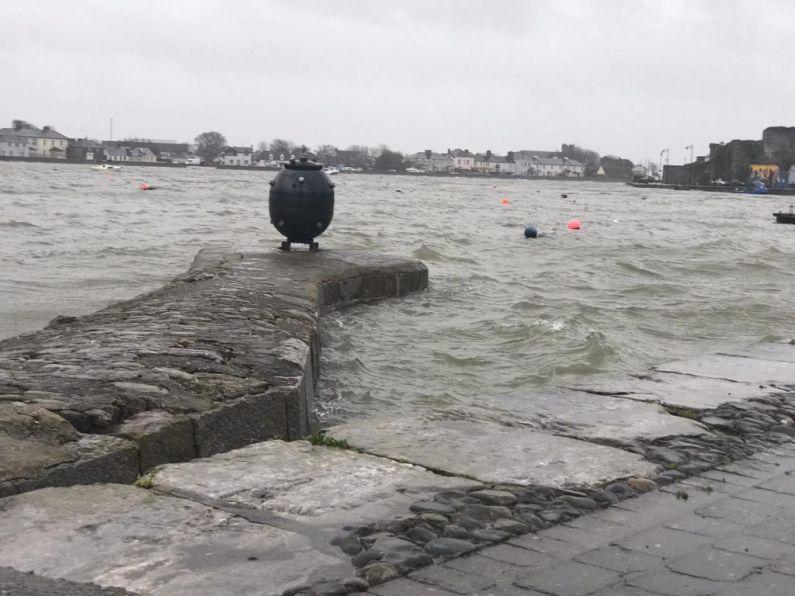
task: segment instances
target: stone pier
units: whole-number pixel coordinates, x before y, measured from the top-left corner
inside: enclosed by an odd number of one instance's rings
[[[401,296],[427,287],[427,268],[420,262],[359,253],[306,252],[228,253],[201,251],[189,271],[161,289],[82,317],[58,317],[41,331],[0,341],[0,497],[42,487],[103,482],[131,483],[153,466],[207,456],[268,439],[294,440],[308,436],[312,428],[313,399],[319,372],[318,317],[324,312],[351,304]]]

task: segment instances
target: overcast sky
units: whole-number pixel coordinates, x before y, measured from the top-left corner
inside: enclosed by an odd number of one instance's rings
[[[253,1],[155,0],[0,0],[0,126],[16,118],[54,126],[66,135],[108,139],[110,119],[114,119],[114,138],[137,137],[191,141],[202,131],[218,130],[234,145],[255,145],[278,137],[309,145],[384,145],[403,152],[457,147],[499,153],[514,149],[556,150],[564,141],[640,161],[670,148],[670,163],[682,163],[686,145],[694,143],[696,155],[708,152],[708,142],[760,137],[764,126],[795,124],[795,9],[789,0],[439,0]]]

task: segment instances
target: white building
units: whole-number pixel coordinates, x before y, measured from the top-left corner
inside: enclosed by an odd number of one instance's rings
[[[527,174],[533,176],[556,177],[584,177],[585,165],[575,160],[563,157],[534,157],[530,162],[529,169]]]
[[[502,156],[490,154],[479,154],[475,156],[473,169],[482,173],[505,174],[516,174],[517,170],[516,165],[509,156]]]
[[[418,169],[429,172],[450,172],[456,168],[454,160],[450,155],[435,153],[429,150],[409,156],[409,161],[412,161]]]
[[[44,126],[41,130],[36,138],[37,156],[44,157],[66,159],[66,150],[68,146],[68,137],[58,132],[53,128],[49,126]]]
[[[453,168],[459,170],[473,170],[475,163],[475,156],[467,150],[455,149],[451,154],[453,161]]]
[[[25,157],[29,157],[33,143],[27,138],[13,133],[11,134],[0,134],[0,156]],[[32,147],[35,151],[35,146]]]
[[[149,148],[143,147],[132,147],[127,149],[129,160],[127,161],[150,163],[158,161],[155,155]]]
[[[18,156],[27,157],[40,157],[65,159],[68,145],[68,137],[58,132],[51,126],[44,126],[41,130],[29,124],[16,121],[14,127],[0,129],[0,137],[5,138],[9,136],[18,137],[17,139],[8,139],[3,148],[8,151],[16,150]],[[18,143],[27,142],[27,155],[18,155],[21,148]]]
[[[535,164],[535,160],[539,158],[545,158],[562,157],[562,153],[551,151],[521,150],[512,152],[513,161],[516,165],[516,175],[533,175],[532,170]]]
[[[253,147],[235,147],[227,146],[224,149],[215,161],[220,165],[231,166],[252,166],[252,161]]]
[[[126,162],[130,161],[130,157],[128,153],[126,148],[118,146],[103,143],[104,145],[104,152],[106,160],[116,162]]]
[[[489,168],[491,172],[498,174],[516,174],[517,169],[515,164],[508,156],[492,156],[489,162]]]

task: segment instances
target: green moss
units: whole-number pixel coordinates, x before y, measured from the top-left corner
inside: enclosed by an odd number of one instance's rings
[[[323,446],[341,449],[351,449],[351,447],[347,441],[343,439],[342,440],[327,436],[326,431],[323,429],[312,434],[309,438],[310,443],[313,445],[321,445]]]
[[[670,414],[694,420],[699,420],[699,412],[691,409],[672,406],[668,406],[667,409]]]
[[[138,477],[134,484],[137,487],[146,489],[150,489],[154,484],[154,473],[149,473]]]

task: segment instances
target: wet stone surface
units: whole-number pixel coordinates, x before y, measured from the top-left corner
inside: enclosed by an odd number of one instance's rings
[[[0,342],[0,445],[20,459],[5,461],[0,495],[35,489],[28,477],[70,466],[81,471],[44,479],[51,484],[98,481],[107,470],[151,471],[137,487],[110,484],[39,490],[0,499],[1,564],[75,581],[119,585],[146,593],[222,594],[234,577],[240,588],[289,595],[378,593],[378,586],[403,575],[457,592],[496,586],[496,580],[444,566],[454,560],[495,549],[494,565],[529,559],[551,567],[536,578],[517,578],[514,585],[549,593],[607,593],[623,573],[624,588],[662,586],[716,560],[724,566],[695,579],[705,582],[748,577],[762,560],[792,545],[792,520],[785,507],[789,494],[757,488],[718,508],[708,501],[725,489],[717,480],[699,487],[687,483],[709,469],[746,479],[765,472],[732,463],[764,449],[790,443],[795,433],[795,393],[770,375],[790,377],[792,358],[773,359],[754,370],[752,353],[682,363],[656,371],[656,378],[689,379],[675,387],[706,387],[708,395],[690,410],[687,398],[640,404],[609,393],[594,396],[582,411],[518,412],[516,416],[487,407],[448,409],[423,418],[358,423],[331,430],[326,438],[347,440],[354,449],[338,449],[293,439],[308,433],[317,367],[317,317],[325,309],[423,288],[428,272],[418,263],[366,257],[344,260],[323,253],[294,255],[200,255],[192,271],[162,289],[87,317],[58,319],[40,333]],[[621,540],[621,549],[636,553],[627,569],[616,569],[615,551],[601,552],[588,563],[573,559],[553,569],[551,563],[592,549],[600,533],[581,529],[617,505],[624,514],[657,497],[692,506],[699,518],[684,539],[668,526]],[[753,546],[719,543],[699,560],[675,557],[677,546],[711,544],[706,518],[748,527]],[[736,365],[749,400],[718,401]],[[568,389],[557,397],[574,407],[582,401],[582,394]],[[748,512],[747,501],[761,500],[766,513]],[[91,467],[101,456],[108,465]],[[658,396],[666,393],[656,380]]]
[[[660,472],[654,479],[637,477],[598,486],[578,487],[574,490],[528,485],[512,485],[498,484],[461,491],[448,491],[437,493],[433,501],[418,501],[408,508],[415,516],[401,520],[404,524],[398,536],[402,548],[409,541],[424,549],[436,563],[501,542],[506,542],[517,535],[537,532],[639,496],[711,469],[719,469],[733,461],[745,458],[763,449],[790,442],[790,435],[777,430],[776,425],[783,423],[789,427],[795,414],[795,393],[779,392],[749,404],[725,404],[718,409],[721,420],[745,420],[753,423],[753,431],[745,432],[737,425],[709,427],[710,419],[716,417],[715,411],[705,410],[699,413],[685,413],[699,419],[710,431],[697,436],[663,438],[642,446],[645,456],[659,465]],[[381,551],[364,550],[356,557],[382,561],[390,543],[383,541]],[[678,491],[671,497],[685,502],[688,498],[687,491]],[[429,540],[424,539],[433,535],[442,526],[442,537]],[[406,566],[394,566],[398,573],[408,572]],[[437,510],[432,503],[444,505]]]
[[[38,332],[0,341],[0,447],[5,455],[0,465],[0,496],[22,492],[38,486],[101,481],[128,482],[147,469],[166,462],[187,460],[274,438],[297,439],[308,435],[313,425],[313,400],[318,373],[318,316],[325,311],[350,304],[403,295],[427,286],[427,270],[421,262],[359,253],[334,254],[327,252],[222,253],[202,250],[189,271],[162,288],[82,317],[60,317]],[[96,453],[80,445],[83,437],[116,435],[129,443],[108,443]],[[130,443],[139,453],[124,462]]]

